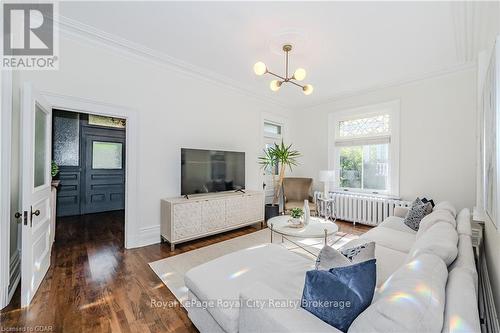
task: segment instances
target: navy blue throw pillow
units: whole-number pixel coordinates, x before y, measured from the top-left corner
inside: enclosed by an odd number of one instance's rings
[[[322,320],[345,333],[356,318],[356,317],[370,305],[373,297],[376,284],[376,259],[371,259],[360,263],[348,266],[333,268],[328,271],[322,270],[314,270],[306,272],[306,276],[301,305],[304,309],[310,312]]]

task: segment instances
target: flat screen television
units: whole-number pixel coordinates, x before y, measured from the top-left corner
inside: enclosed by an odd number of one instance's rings
[[[245,188],[245,152],[240,152],[209,150],[193,149],[181,148],[181,194],[186,195],[193,194],[241,190]]]

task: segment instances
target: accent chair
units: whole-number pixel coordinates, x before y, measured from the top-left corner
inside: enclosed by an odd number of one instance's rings
[[[284,207],[285,213],[289,213],[291,209],[296,208],[304,208],[304,200],[308,200],[310,209],[311,215],[316,215],[316,206],[311,195],[313,180],[312,178],[286,177],[283,181]]]

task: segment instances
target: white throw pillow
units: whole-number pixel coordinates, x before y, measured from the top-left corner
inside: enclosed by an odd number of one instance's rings
[[[418,237],[410,250],[408,257],[408,261],[412,260],[419,255],[423,253],[429,253],[434,254],[441,258],[446,264],[448,266],[454,261],[457,256],[458,251],[457,247],[458,239],[458,235],[455,229],[452,225],[446,222],[439,222],[430,227],[419,239]]]
[[[472,285],[475,284],[468,271],[458,268],[450,272],[448,276],[448,281],[446,287],[446,303],[442,333],[462,333],[481,332],[477,302],[477,295],[475,290]]]
[[[462,234],[470,236],[472,235],[471,224],[470,217],[470,213],[469,209],[465,208],[459,214],[457,218],[457,233]]]
[[[415,332],[440,332],[443,324],[443,316],[446,299],[445,289],[448,273],[446,266],[439,257],[429,254],[422,254],[409,263],[399,268],[378,290],[371,305],[355,319],[347,332],[352,333],[362,333]]]
[[[455,219],[456,215],[456,210],[454,206],[449,202],[448,201],[444,201],[439,203],[433,208],[433,211],[443,210],[447,210],[448,211],[452,214]]]
[[[428,230],[434,225],[440,222],[446,222],[451,224],[455,229],[456,225],[456,221],[449,211],[445,210],[437,210],[439,211],[434,211],[430,214],[424,217],[420,223],[419,229],[416,235],[416,238],[419,238]]]

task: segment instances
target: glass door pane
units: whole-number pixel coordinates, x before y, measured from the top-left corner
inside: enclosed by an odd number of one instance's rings
[[[47,142],[48,138],[47,133],[47,116],[45,112],[36,104],[35,115],[35,134],[34,157],[34,186],[35,188],[46,184],[47,179],[47,168],[48,164],[47,157]]]
[[[92,141],[92,169],[122,169],[122,143],[110,142]]]

